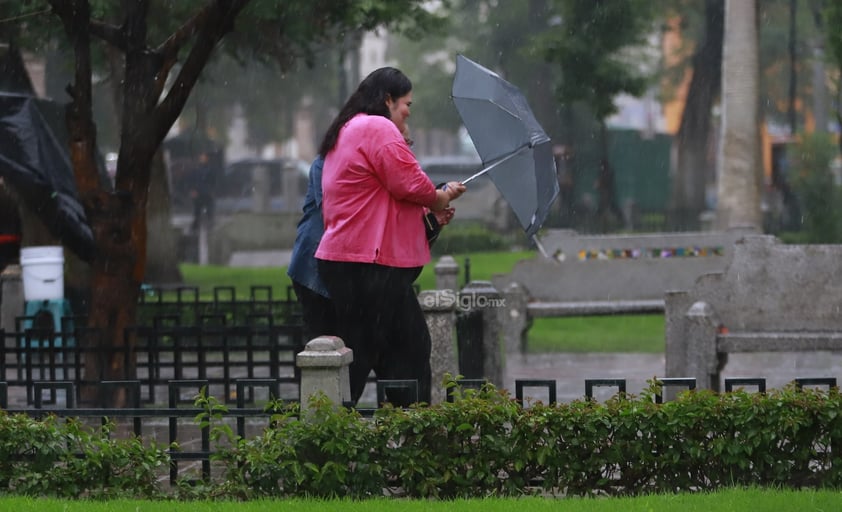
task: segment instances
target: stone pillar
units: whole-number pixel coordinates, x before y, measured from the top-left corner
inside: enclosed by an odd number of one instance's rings
[[[462,289],[458,301],[460,306],[469,311],[480,309],[482,313],[483,338],[482,342],[483,350],[483,377],[499,388],[503,388],[504,363],[500,338],[501,333],[499,312],[504,302],[501,295],[490,281],[472,281]]]
[[[301,178],[299,170],[293,165],[283,167],[281,176],[282,182],[283,212],[297,212],[301,210],[300,201],[302,198],[299,189],[299,185]]]
[[[296,364],[300,369],[301,378],[300,383],[300,399],[302,416],[306,416],[309,410],[311,398],[316,394],[321,392],[336,405],[340,406],[351,399],[349,373],[349,366],[353,359],[353,353],[351,349],[347,348],[341,338],[333,336],[320,336],[308,342],[303,351],[297,354]]]
[[[511,282],[502,293],[504,302],[500,310],[500,322],[507,354],[516,353],[525,353],[527,346],[526,336],[529,326],[529,321],[527,309],[528,298],[522,286],[515,282]]]
[[[719,363],[717,353],[717,337],[720,324],[718,317],[711,306],[704,302],[695,302],[686,313],[687,326],[686,330],[687,342],[687,369],[690,377],[696,377],[697,389],[710,389],[719,392]]]
[[[689,293],[685,291],[665,291],[665,376],[671,378],[683,378],[689,376],[687,366],[687,348],[688,342],[686,332],[686,314],[692,304]]]
[[[15,318],[24,315],[24,310],[25,302],[24,298],[21,266],[13,264],[6,267],[0,275],[0,328],[7,333],[16,332]],[[13,347],[14,341],[10,341]],[[7,340],[0,340],[1,343]]]
[[[454,379],[458,374],[458,368],[455,339],[456,311],[456,293],[451,289],[444,290],[428,290],[420,292],[418,299],[422,308],[431,337],[432,345],[430,360],[431,370],[431,404],[435,404],[445,402],[447,390],[442,385],[445,374],[450,374]]]
[[[453,256],[446,255],[441,257],[434,267],[436,279],[436,290],[458,290],[458,280],[459,268]]]
[[[252,169],[252,185],[253,213],[267,213],[270,211],[271,191],[270,169],[262,165],[258,165]]]

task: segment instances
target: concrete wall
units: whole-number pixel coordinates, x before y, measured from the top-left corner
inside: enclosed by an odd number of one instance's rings
[[[731,260],[722,272],[703,275],[689,289],[666,294],[666,371],[668,376],[682,377],[689,376],[696,377],[700,387],[716,388],[728,352],[835,350],[842,348],[842,251],[842,245],[785,245],[772,236],[753,235],[737,243]]]
[[[209,238],[208,244],[209,264],[228,265],[232,252],[239,251],[255,251],[285,249],[291,249],[295,240],[297,224],[301,216],[300,212],[292,213],[237,213],[215,224]]]
[[[745,228],[723,232],[670,233],[657,234],[586,236],[567,230],[551,230],[539,239],[550,258],[538,255],[534,258],[518,262],[509,274],[493,276],[492,282],[498,290],[503,290],[513,283],[521,285],[532,302],[663,299],[665,291],[689,288],[698,276],[724,269],[735,242],[753,231]]]
[[[723,272],[703,276],[690,288],[689,295],[693,302],[704,302],[712,306],[725,327],[732,331],[756,331],[842,330],[842,245],[785,245],[773,236],[752,236],[737,244],[733,259]]]

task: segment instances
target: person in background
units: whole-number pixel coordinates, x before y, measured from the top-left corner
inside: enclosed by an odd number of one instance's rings
[[[314,256],[324,231],[322,212],[322,171],[325,159],[318,155],[310,166],[308,184],[303,207],[303,215],[297,226],[297,232],[287,273],[291,280],[298,302],[301,307],[304,327],[304,343],[320,335],[336,335],[336,314],[327,289],[318,272],[317,262]]]
[[[328,128],[319,149],[325,160],[322,177],[324,234],[316,252],[319,272],[334,304],[337,316],[337,332],[355,355],[350,370],[351,398],[355,404],[362,394],[369,373],[373,370],[379,379],[405,379],[419,381],[419,401],[430,402],[430,334],[412,285],[430,258],[429,244],[423,223],[425,207],[434,212],[442,212],[465,191],[465,185],[453,181],[437,189],[420,167],[404,136],[412,102],[412,82],[400,71],[389,66],[374,71],[363,80]],[[408,394],[393,390],[386,395],[395,406],[406,406],[415,400]]]
[[[625,217],[623,212],[618,203],[615,186],[615,174],[613,168],[607,160],[601,159],[600,166],[597,179],[594,186],[598,194],[597,215],[600,221],[604,223],[603,230],[607,229],[606,227],[609,221],[607,217],[611,214],[621,226],[625,224]]]
[[[196,166],[191,175],[191,184],[190,195],[193,201],[193,221],[192,228],[195,234],[201,226],[210,227],[213,221],[214,211],[214,201],[213,194],[215,183],[215,174],[210,161],[210,156],[207,151],[203,151],[199,154]]]

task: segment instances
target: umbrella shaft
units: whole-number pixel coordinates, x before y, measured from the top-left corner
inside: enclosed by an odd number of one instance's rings
[[[529,148],[529,146],[524,146],[515,151],[509,154],[505,157],[495,162],[489,166],[483,169],[466,179],[462,181],[463,184],[467,184],[474,179],[486,173],[494,168],[499,165],[520,154],[525,150]]]

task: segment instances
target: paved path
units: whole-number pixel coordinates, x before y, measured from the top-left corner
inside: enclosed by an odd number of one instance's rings
[[[569,401],[585,396],[585,379],[626,379],[627,392],[638,395],[647,385],[646,380],[665,375],[665,362],[663,354],[615,353],[588,353],[584,354],[533,354],[508,356],[505,387],[513,391],[515,379],[556,379],[558,401]],[[828,352],[794,353],[763,353],[731,354],[721,374],[721,378],[750,377],[761,377],[766,379],[767,389],[782,387],[796,378],[811,377],[831,377],[842,378],[842,354]],[[606,387],[605,392],[610,395],[612,391]]]
[[[619,353],[548,353],[544,354],[511,354],[507,356],[504,386],[513,397],[515,393],[515,380],[538,379],[556,380],[557,401],[568,402],[585,396],[585,379],[625,379],[628,393],[638,395],[647,385],[647,380],[665,376],[665,359],[663,354]],[[811,377],[836,377],[842,384],[842,354],[829,352],[812,352],[808,353],[766,353],[732,354],[721,374],[721,378],[750,377],[761,377],[766,379],[767,389],[779,388],[796,378]],[[547,392],[539,389],[528,389],[525,396],[547,401]],[[615,389],[605,387],[594,389],[594,397],[603,399],[615,393]],[[374,386],[370,384],[360,402],[372,403],[376,400]]]

